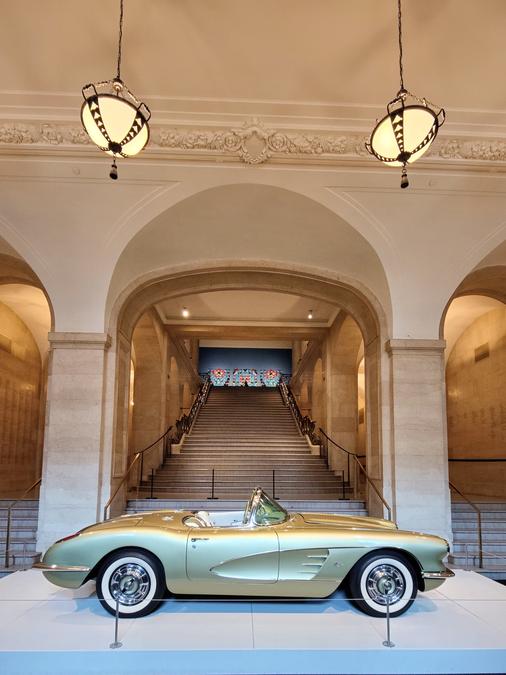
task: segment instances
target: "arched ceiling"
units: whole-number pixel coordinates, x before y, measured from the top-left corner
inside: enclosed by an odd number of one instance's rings
[[[310,301],[301,295],[265,291],[232,290],[228,291],[215,291],[171,298],[158,303],[156,307],[163,322],[175,326],[184,326],[190,324],[239,325],[283,325],[328,327],[335,318],[338,308],[321,300]],[[191,314],[187,319],[182,317],[182,310],[185,306]],[[308,319],[308,310],[312,309],[313,319]]]
[[[207,190],[181,202],[156,218],[131,240],[123,252],[118,262],[112,279],[109,300],[112,305],[120,291],[152,271],[175,268],[185,262],[206,261],[209,267],[222,264],[228,265],[269,260],[272,267],[277,262],[285,265],[306,266],[309,259],[313,268],[325,272],[331,271],[356,280],[377,297],[386,314],[390,315],[390,298],[385,273],[378,257],[368,242],[343,220],[316,202],[290,191],[263,185],[246,185],[225,186]]]
[[[360,277],[386,308],[394,337],[436,338],[443,310],[461,280],[506,237],[506,100],[498,83],[503,79],[503,28],[506,23],[506,3],[502,0],[403,0],[406,85],[413,91],[447,108],[447,120],[429,154],[410,171],[410,190],[398,190],[399,176],[366,154],[363,141],[398,87],[395,0],[240,0],[125,0],[123,78],[152,107],[152,142],[139,158],[121,163],[119,182],[108,180],[108,158],[89,144],[79,122],[82,85],[114,75],[119,0],[91,0],[85,4],[72,0],[26,0],[2,6],[0,80],[0,233],[37,275],[52,301],[56,331],[104,331],[108,315],[106,293],[126,289],[115,283],[130,279],[121,259],[111,284],[116,261],[160,218],[174,237],[151,243],[153,261],[160,248],[161,267],[198,268],[223,256],[229,261],[244,255],[278,265],[281,259],[323,273]],[[240,229],[244,222],[216,221],[215,211],[222,213],[224,205],[207,203],[208,228],[185,228],[177,216],[184,201],[209,189],[241,182],[271,185],[303,195],[332,212],[333,223],[318,216],[299,237],[300,216],[296,208],[291,229],[267,217],[265,227]],[[229,133],[236,139],[245,131],[262,148],[262,128],[286,144],[258,165],[222,144]],[[355,241],[342,221],[373,248],[382,265],[356,253]]]
[[[31,286],[19,284],[5,284],[0,286],[0,301],[6,305],[15,312],[28,328],[32,334],[39,349],[42,360],[48,352],[49,345],[48,340],[48,333],[51,328],[51,315],[47,300],[42,290]]]
[[[0,237],[0,254],[7,255],[16,258],[21,258],[21,257],[18,253],[4,238]]]
[[[481,316],[500,307],[504,307],[503,303],[495,299],[481,295],[469,295],[455,298],[450,305],[447,312],[444,327],[444,337],[446,341],[446,359],[447,361],[457,340],[472,323]]]

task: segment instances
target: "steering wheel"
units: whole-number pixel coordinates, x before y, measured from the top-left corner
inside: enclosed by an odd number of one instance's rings
[[[187,517],[184,522],[189,527],[199,527],[203,528],[207,527],[207,523],[200,517],[195,514],[191,514],[193,515]],[[191,521],[193,521],[197,524],[190,524]]]

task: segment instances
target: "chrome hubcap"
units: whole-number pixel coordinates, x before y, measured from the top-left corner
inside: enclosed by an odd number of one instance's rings
[[[367,591],[372,600],[377,603],[386,606],[388,598],[390,604],[392,605],[399,601],[403,595],[406,587],[405,580],[401,572],[394,566],[387,564],[380,564],[372,569],[367,576],[366,585]]]
[[[140,603],[147,597],[151,585],[149,576],[146,570],[138,564],[132,563],[126,563],[115,570],[111,577],[109,585],[111,595],[115,600],[118,599],[120,604],[127,605],[134,605]]]

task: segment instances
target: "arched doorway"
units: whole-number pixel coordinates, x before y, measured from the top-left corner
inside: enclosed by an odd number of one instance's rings
[[[52,311],[45,292],[39,280],[25,262],[13,255],[0,252],[0,463],[0,496],[4,498],[19,497],[42,475],[42,467],[49,350],[48,334],[52,326]],[[35,489],[30,494],[31,498],[38,493]]]
[[[270,293],[286,294],[293,293],[295,287],[305,303],[320,301],[332,304],[336,309],[346,307],[339,321],[341,335],[340,348],[350,350],[350,346],[342,346],[348,339],[347,331],[358,337],[352,359],[353,398],[350,405],[354,422],[354,440],[351,447],[356,448],[357,420],[357,359],[363,334],[367,335],[369,347],[367,361],[372,372],[377,371],[375,381],[381,379],[381,355],[379,351],[381,322],[375,314],[369,301],[357,290],[345,285],[299,275],[264,270],[241,269],[222,271],[203,271],[189,275],[169,275],[141,286],[132,293],[118,313],[118,334],[125,345],[140,317],[149,307],[165,305],[172,298],[176,298],[178,303],[187,303],[187,298],[230,292],[254,293],[268,289]],[[301,391],[307,390],[308,413],[317,418],[317,423],[326,429],[328,414],[328,395],[326,382],[328,371],[321,347],[314,347],[310,344],[304,352],[303,358],[312,359],[319,349],[319,356],[314,358],[311,376],[301,381]],[[369,464],[376,467],[377,473],[373,478],[381,487],[381,452],[382,440],[380,435],[381,425],[379,418],[381,411],[376,389],[370,391],[372,417],[376,420],[366,444],[366,453],[372,453]],[[184,395],[185,387],[177,360],[173,358],[168,363],[169,423],[174,423],[177,408],[181,414],[184,407]],[[125,450],[122,443],[116,443],[114,449],[117,465],[125,462]],[[126,397],[118,390],[117,405],[121,408]],[[370,510],[373,514],[376,509],[381,512],[380,506],[370,499]],[[121,425],[116,430],[115,438],[120,441],[124,436]],[[121,422],[125,417],[118,408],[116,419]],[[333,358],[340,360],[342,365],[343,360],[337,352]],[[124,363],[126,368],[127,359],[122,359],[119,364]],[[186,345],[184,339],[180,344],[180,349]]]
[[[449,475],[454,486],[472,500],[482,501],[493,500],[506,500],[506,326],[506,267],[484,267],[470,274],[460,285],[446,308],[444,319],[444,333],[447,343],[445,363],[447,399]]]

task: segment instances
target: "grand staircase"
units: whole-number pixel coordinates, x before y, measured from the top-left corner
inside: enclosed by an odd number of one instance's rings
[[[36,552],[36,539],[38,515],[38,500],[23,500],[18,502],[12,511],[9,553],[9,566],[5,568],[5,551],[7,531],[7,513],[8,507],[12,500],[0,500],[0,577],[12,572],[29,567],[40,558],[40,554]]]
[[[477,514],[470,505],[462,501],[453,501],[452,506],[452,514],[453,544],[450,562],[455,567],[473,570],[500,581],[506,581],[506,502],[480,502],[476,504],[480,510],[482,522],[482,536],[483,568],[479,567],[480,558],[479,553],[479,539],[477,523]]]
[[[207,508],[234,508],[238,502],[243,506],[253,487],[261,486],[290,507],[294,502],[300,510],[336,511],[365,515],[364,503],[359,501],[337,501],[350,496],[350,487],[328,469],[324,460],[312,452],[305,438],[301,436],[290,411],[285,405],[277,388],[242,388],[214,387],[201,410],[190,434],[185,440],[180,453],[170,455],[154,475],[152,489],[156,501],[147,499],[151,494],[151,481],[145,481],[140,488],[139,499],[129,501],[128,511],[154,508],[192,508],[200,501]]]

